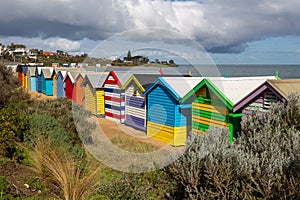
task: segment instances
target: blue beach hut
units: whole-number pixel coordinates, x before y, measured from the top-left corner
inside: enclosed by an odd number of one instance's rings
[[[197,84],[204,79],[201,77],[160,77],[146,90],[144,94],[147,96],[147,135],[165,143],[175,146],[180,146],[185,145],[186,141],[187,135],[191,130],[191,102],[188,101],[182,102],[182,98],[192,90]]]
[[[56,78],[56,97],[59,98],[65,98],[65,85],[64,80],[63,82],[65,76],[67,72],[65,71],[59,71]]]

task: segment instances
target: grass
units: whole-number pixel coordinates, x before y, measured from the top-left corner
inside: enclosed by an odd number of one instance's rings
[[[59,196],[63,196],[67,200],[88,199],[89,195],[92,193],[96,186],[99,181],[99,174],[100,168],[95,166],[89,168],[87,164],[83,164],[81,160],[77,160],[72,157],[66,150],[61,147],[53,145],[52,141],[48,139],[42,139],[40,138],[35,145],[34,150],[31,156],[33,160],[33,165],[35,170],[41,177],[54,186],[56,186],[60,192]]]
[[[156,147],[150,144],[132,139],[130,138],[118,136],[111,138],[111,142],[120,148],[127,151],[137,153],[143,153],[152,152],[158,150],[158,147]]]

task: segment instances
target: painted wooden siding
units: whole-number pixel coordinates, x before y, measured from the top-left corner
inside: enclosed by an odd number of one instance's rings
[[[31,82],[30,80],[31,86],[30,87],[31,91],[37,92],[35,91],[37,91],[36,84],[36,77],[31,77]]]
[[[75,102],[83,106],[84,106],[84,86],[81,86],[81,85],[83,81],[83,79],[81,75],[77,80],[75,84],[76,95]]]
[[[41,81],[41,92],[44,94],[46,94],[46,82],[43,72],[41,75],[41,79],[40,77]]]
[[[192,124],[193,132],[195,133],[199,133],[199,131],[206,131],[211,126],[222,128],[226,128],[228,127],[229,113],[228,109],[224,106],[220,105],[214,105],[214,101],[213,103],[209,100],[207,100],[200,96],[192,103]]]
[[[85,109],[90,111],[92,114],[96,115],[96,98],[93,90],[88,83],[87,85],[86,83],[85,90]]]
[[[147,136],[152,137],[158,140],[159,141],[175,146],[181,146],[185,145],[186,141],[187,134],[186,131],[187,131],[185,126],[179,127],[174,127],[161,124],[153,122],[147,122]]]
[[[65,89],[62,75],[60,74],[59,74],[56,80],[57,96],[57,98],[64,98],[65,96]]]
[[[105,114],[105,106],[104,93],[104,89],[102,88],[100,89],[96,89],[97,106],[97,116],[104,116]]]
[[[53,80],[51,79],[46,79],[45,82],[45,94],[48,96],[53,96]]]
[[[132,84],[126,88],[125,93],[125,102],[126,100],[125,109],[125,124],[144,131],[146,130],[146,104],[144,95],[142,93],[136,85],[137,84]]]
[[[73,86],[72,82],[69,77],[68,74],[65,80],[65,96],[66,98],[71,100],[72,99],[73,91]]]
[[[22,72],[18,72],[18,76],[20,85],[23,86],[22,83],[23,83],[22,80],[23,74],[22,76],[23,73]]]
[[[155,138],[160,141],[176,146],[185,145],[187,134],[189,132],[191,124],[191,108],[182,109],[178,103],[168,91],[166,88],[158,84],[153,90],[151,90],[147,97],[147,103],[148,107],[147,116],[147,135]]]
[[[40,93],[42,93],[42,79],[40,75],[38,75],[37,78],[37,91]]]
[[[112,75],[110,75],[107,80],[104,84],[105,107],[105,117],[109,117],[120,120],[121,123],[124,123],[125,119],[125,95],[123,90],[121,90],[121,89]]]
[[[56,81],[57,77],[57,73],[54,73],[53,80],[53,96],[56,97],[57,97],[57,84],[56,86],[57,80]]]

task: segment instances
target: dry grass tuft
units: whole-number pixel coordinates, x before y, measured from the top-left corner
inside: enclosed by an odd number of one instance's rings
[[[43,179],[57,187],[61,192],[60,196],[63,195],[65,200],[69,200],[88,199],[89,194],[94,190],[99,180],[99,175],[100,167],[92,167],[88,168],[87,164],[83,164],[82,160],[75,160],[64,148],[59,146],[55,146],[51,140],[47,139],[41,139],[40,137],[37,141],[31,156],[33,160],[33,166],[36,171]]]

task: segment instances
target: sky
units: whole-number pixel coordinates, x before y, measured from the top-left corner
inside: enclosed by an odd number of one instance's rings
[[[155,49],[152,54],[166,60],[177,56],[190,62],[201,62],[199,55],[205,51],[207,54],[204,60],[219,64],[300,64],[300,0],[177,0],[173,1],[163,0],[52,0],[48,1],[36,0],[0,0],[0,42],[7,45],[11,43],[24,44],[29,48],[37,48],[49,51],[63,50],[73,54],[87,53],[92,56],[96,50],[99,57],[121,56],[134,46],[136,50],[147,49],[145,53],[150,53],[149,49]],[[162,54],[166,51],[173,51],[168,55]],[[189,49],[192,45],[195,49]]]

